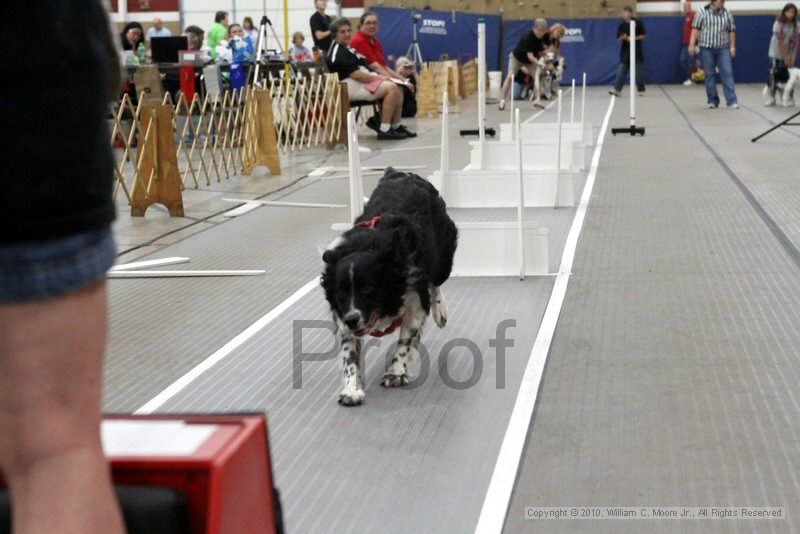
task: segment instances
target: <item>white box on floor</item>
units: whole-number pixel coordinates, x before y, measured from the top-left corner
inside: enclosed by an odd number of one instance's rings
[[[517,207],[519,203],[519,186],[516,170],[500,169],[479,170],[475,169],[450,170],[442,175],[441,171],[435,172],[427,178],[439,191],[449,208],[503,208]],[[525,171],[524,176],[524,198],[526,207],[550,207],[573,206],[575,201],[575,176],[578,171],[562,170],[558,174],[554,169],[540,171]]]
[[[466,222],[456,223],[459,231],[459,241],[455,256],[452,274],[456,276],[518,276],[520,272],[519,243],[519,223],[514,222]],[[540,227],[532,222],[526,222],[522,224],[524,229],[525,275],[544,275],[549,273],[548,239],[549,229]]]

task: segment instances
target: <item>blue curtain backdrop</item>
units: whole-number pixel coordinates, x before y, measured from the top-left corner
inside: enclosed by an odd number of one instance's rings
[[[567,60],[564,84],[570,84],[573,76],[579,84],[582,73],[587,72],[587,84],[612,84],[619,61],[619,44],[616,40],[616,32],[621,19],[577,19],[559,21],[568,28],[568,35],[562,45],[562,53]],[[647,36],[643,46],[645,83],[679,83],[686,79],[681,71],[678,59],[682,41],[682,17],[642,17]],[[733,62],[736,81],[742,83],[766,81],[768,73],[767,53],[775,16],[765,15],[748,16],[735,16],[737,31],[737,55]],[[533,20],[505,21],[503,27],[503,66],[507,67],[508,55],[523,34],[531,29]]]
[[[461,54],[467,54],[473,57],[477,57],[477,24],[479,18],[483,18],[486,24],[486,46],[487,68],[491,70],[498,70],[499,52],[501,41],[501,20],[499,16],[473,14],[457,12],[444,12],[424,10],[416,10],[423,17],[417,23],[418,39],[423,58],[427,61],[438,60],[443,53],[451,59],[458,59]],[[412,41],[412,9],[381,8],[372,8],[378,15],[380,23],[378,37],[383,46],[388,64],[393,65],[394,59],[405,54]],[[388,56],[394,56],[391,61]]]

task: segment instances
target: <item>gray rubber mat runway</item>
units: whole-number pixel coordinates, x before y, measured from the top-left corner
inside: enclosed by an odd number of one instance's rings
[[[531,431],[506,523],[506,532],[787,532],[800,530],[800,436],[800,268],[711,152],[695,136],[668,97],[656,89],[639,101],[640,119],[648,129],[645,138],[607,138],[591,204],[577,252],[572,277],[550,354]],[[791,237],[791,206],[800,186],[773,174],[748,172],[762,157],[779,157],[789,136],[776,137],[773,148],[748,146],[753,129],[744,110],[704,110],[702,95],[671,88],[667,89],[698,130]],[[671,522],[603,520],[530,522],[523,519],[525,506],[784,506],[787,519]],[[611,124],[625,124],[626,109],[617,107]]]
[[[449,311],[449,323],[442,331],[429,322],[423,341],[430,358],[428,377],[416,389],[388,390],[377,385],[384,366],[384,355],[394,336],[366,356],[367,399],[364,406],[347,410],[335,402],[341,388],[335,352],[325,361],[302,364],[302,387],[293,388],[293,361],[301,358],[300,353],[328,352],[335,343],[332,333],[323,329],[309,329],[295,341],[293,322],[297,320],[329,320],[329,313],[320,289],[313,291],[250,341],[163,407],[168,412],[264,411],[268,413],[275,475],[284,501],[288,532],[465,532],[474,527],[518,386],[552,282],[549,277],[520,281],[513,279],[453,279],[444,285]],[[503,372],[498,370],[496,351],[490,345],[500,323],[511,318],[517,326],[507,331],[515,346],[507,350]],[[464,347],[454,348],[447,359],[447,375],[440,372],[443,344],[458,339],[470,340],[480,351],[477,370],[471,352]],[[473,386],[460,390],[445,382],[447,376],[460,383],[480,377]],[[412,368],[411,375],[417,377],[420,370]]]

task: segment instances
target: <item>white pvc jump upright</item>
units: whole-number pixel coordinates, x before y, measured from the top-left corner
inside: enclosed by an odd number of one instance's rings
[[[520,131],[520,111],[516,110],[514,123],[515,127],[516,147],[516,161],[517,165],[516,174],[518,185],[518,196],[517,214],[518,230],[518,248],[519,274],[520,280],[524,279],[526,272],[525,243],[524,228],[524,215],[525,201],[523,171],[522,146]]]
[[[485,94],[486,86],[485,41],[485,24],[483,19],[479,19],[478,24],[478,128],[479,136],[477,161],[473,164],[479,169],[483,169],[483,153],[485,142],[485,112],[486,98]]]
[[[630,91],[629,99],[630,105],[630,122],[628,127],[624,128],[611,128],[612,136],[621,133],[627,133],[633,136],[645,134],[645,127],[636,127],[636,107],[635,102],[637,90],[636,83],[636,21],[632,19],[629,24],[629,33]]]
[[[630,76],[630,123],[631,127],[635,127],[635,107],[636,89],[638,89],[635,84],[636,82],[636,45],[636,24],[634,20],[630,20],[629,35],[632,41],[629,46]]]
[[[364,206],[363,180],[362,178],[359,146],[357,128],[353,111],[347,112],[347,123],[349,170],[350,194],[350,208],[351,222],[363,212]]]

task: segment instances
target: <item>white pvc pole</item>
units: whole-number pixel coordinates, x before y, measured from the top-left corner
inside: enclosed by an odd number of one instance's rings
[[[576,83],[575,85],[575,80],[573,77],[572,81],[571,92],[571,101],[570,118],[570,122],[573,123],[574,121],[575,95],[575,91]]]
[[[630,38],[629,48],[630,50],[630,122],[631,126],[635,126],[635,93],[637,88],[635,83],[636,77],[636,65],[635,61],[636,55],[635,48],[636,50],[636,30],[635,21],[631,19],[629,32]]]
[[[524,177],[522,153],[522,140],[520,124],[520,112],[518,108],[515,113],[515,119],[513,125],[513,130],[515,130],[516,144],[516,167],[519,192],[518,203],[518,243],[519,265],[519,272],[520,280],[524,279],[526,270],[524,240]]]
[[[446,175],[449,171],[449,122],[448,91],[443,92],[442,111],[441,157],[440,166],[440,170],[442,177],[442,183],[440,195],[445,196],[443,191],[446,179]]]
[[[353,111],[349,111],[347,115],[348,144],[349,164],[350,190],[350,210],[351,220],[355,220],[363,211],[364,202],[363,199],[363,188],[357,130]]]
[[[559,89],[558,100],[557,129],[557,142],[556,175],[555,180],[556,178],[555,198],[554,207],[559,207],[560,179],[562,134],[562,90]]]
[[[582,92],[581,115],[581,125],[583,125],[584,121],[585,113],[586,85],[586,74],[584,71],[583,75],[582,88]]]
[[[512,137],[514,134],[514,128],[513,126],[515,117],[514,110],[514,97],[515,83],[512,78],[511,88],[510,105],[510,123],[512,127]],[[513,136],[512,139],[513,141]]]
[[[485,139],[485,108],[486,76],[485,51],[485,24],[481,18],[478,22],[478,119],[479,141],[479,169],[483,169],[483,158]]]

